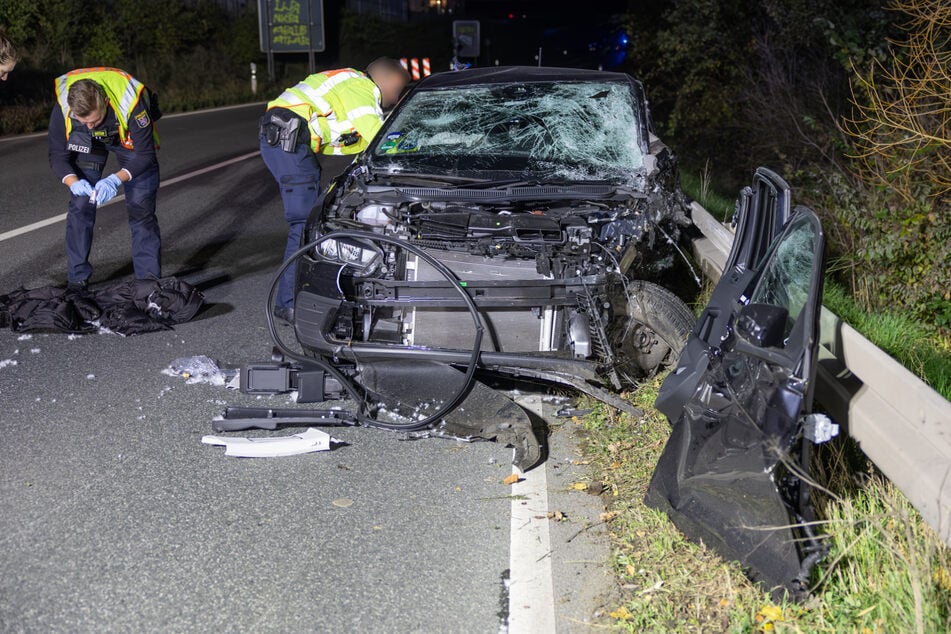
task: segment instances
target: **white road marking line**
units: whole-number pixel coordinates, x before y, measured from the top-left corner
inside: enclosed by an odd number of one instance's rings
[[[251,157],[259,155],[261,151],[258,150],[191,172],[161,182],[159,188],[177,183],[245,160]],[[0,242],[22,235],[65,220],[67,216],[66,213],[49,218],[0,234]],[[114,204],[124,199],[124,195],[120,194],[101,207]]]
[[[232,105],[178,113],[163,115],[157,125],[161,126],[161,121],[186,116],[211,113],[243,108],[254,106],[262,106],[269,102],[263,101],[256,102]],[[264,113],[262,110],[262,116]]]
[[[510,541],[509,613],[507,634],[531,634],[556,632],[555,619],[551,548],[548,513],[547,465],[543,463],[525,475],[515,467],[512,472],[519,477],[519,481],[512,485]],[[519,404],[541,416],[543,404],[538,396],[517,399]]]
[[[255,106],[263,106],[268,102],[262,101],[256,102],[204,109],[186,112],[163,115],[160,121],[186,116],[211,113],[224,111]],[[4,137],[0,137],[0,143],[9,141],[22,140],[47,136],[47,131],[18,135]]]

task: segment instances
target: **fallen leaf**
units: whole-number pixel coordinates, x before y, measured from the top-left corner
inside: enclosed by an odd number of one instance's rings
[[[581,491],[585,490],[589,487],[586,483],[578,482],[573,484],[572,484],[570,488],[576,490]]]
[[[342,508],[346,508],[352,506],[354,502],[351,498],[341,498],[333,500],[332,505]]]
[[[723,608],[729,607],[731,605],[731,601],[725,598],[721,598],[719,602],[719,606]]]
[[[514,473],[505,478],[502,482],[505,485],[511,485],[519,481],[519,476]]]
[[[604,491],[605,487],[603,483],[595,481],[596,482],[590,482],[586,487],[587,492],[592,495],[600,495]]]
[[[599,516],[599,520],[603,522],[608,522],[616,518],[620,514],[616,511],[611,511],[609,512],[602,512]]]
[[[630,619],[633,616],[623,605],[616,610],[609,613],[609,617],[619,620],[625,621]]]
[[[547,518],[551,520],[562,521],[567,519],[563,512],[559,511],[551,511],[547,513]]]
[[[631,564],[627,564],[626,567],[626,571],[629,576],[634,576],[637,572],[635,567]]]
[[[774,605],[765,605],[755,614],[755,621],[760,624],[763,631],[768,632],[774,630],[774,623],[783,621],[783,611],[781,607]]]

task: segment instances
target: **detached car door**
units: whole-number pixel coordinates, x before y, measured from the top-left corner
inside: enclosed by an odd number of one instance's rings
[[[665,380],[655,405],[672,421],[672,434],[658,462],[647,495],[647,504],[666,511],[677,526],[690,538],[717,549],[724,558],[739,560],[753,577],[780,596],[787,591],[795,598],[805,595],[810,568],[823,554],[805,520],[811,519],[807,487],[800,477],[807,473],[808,446],[802,431],[811,410],[823,273],[824,236],[816,213],[804,207],[790,208],[789,186],[777,175],[762,168],[756,172],[752,186],[742,191],[737,211],[737,234],[726,268],[687,345],[676,370]]]

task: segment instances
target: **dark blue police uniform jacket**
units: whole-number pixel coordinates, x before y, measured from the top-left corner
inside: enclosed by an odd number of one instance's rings
[[[115,154],[120,168],[128,171],[132,179],[122,185],[132,237],[132,258],[136,278],[143,279],[161,276],[160,258],[161,238],[155,211],[156,197],[159,184],[159,171],[152,123],[147,116],[136,119],[131,113],[127,125],[134,150],[123,147],[119,140],[119,127],[116,113],[110,104],[104,122],[92,131],[73,118],[70,137],[66,138],[65,120],[59,104],[53,106],[48,133],[49,161],[53,175],[62,181],[71,173],[93,185],[101,178],[109,153]],[[84,281],[91,276],[93,269],[89,261],[96,215],[96,205],[85,196],[71,196],[68,208],[66,244],[69,282]]]

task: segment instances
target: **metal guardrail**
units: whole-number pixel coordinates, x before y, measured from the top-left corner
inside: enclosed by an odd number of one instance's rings
[[[820,346],[815,397],[833,418],[844,426],[872,461],[902,492],[946,544],[951,545],[951,403],[823,306],[820,321]],[[715,282],[719,279],[733,240],[732,232],[695,201],[692,205],[693,221],[704,236],[694,241],[694,254],[705,274]]]

